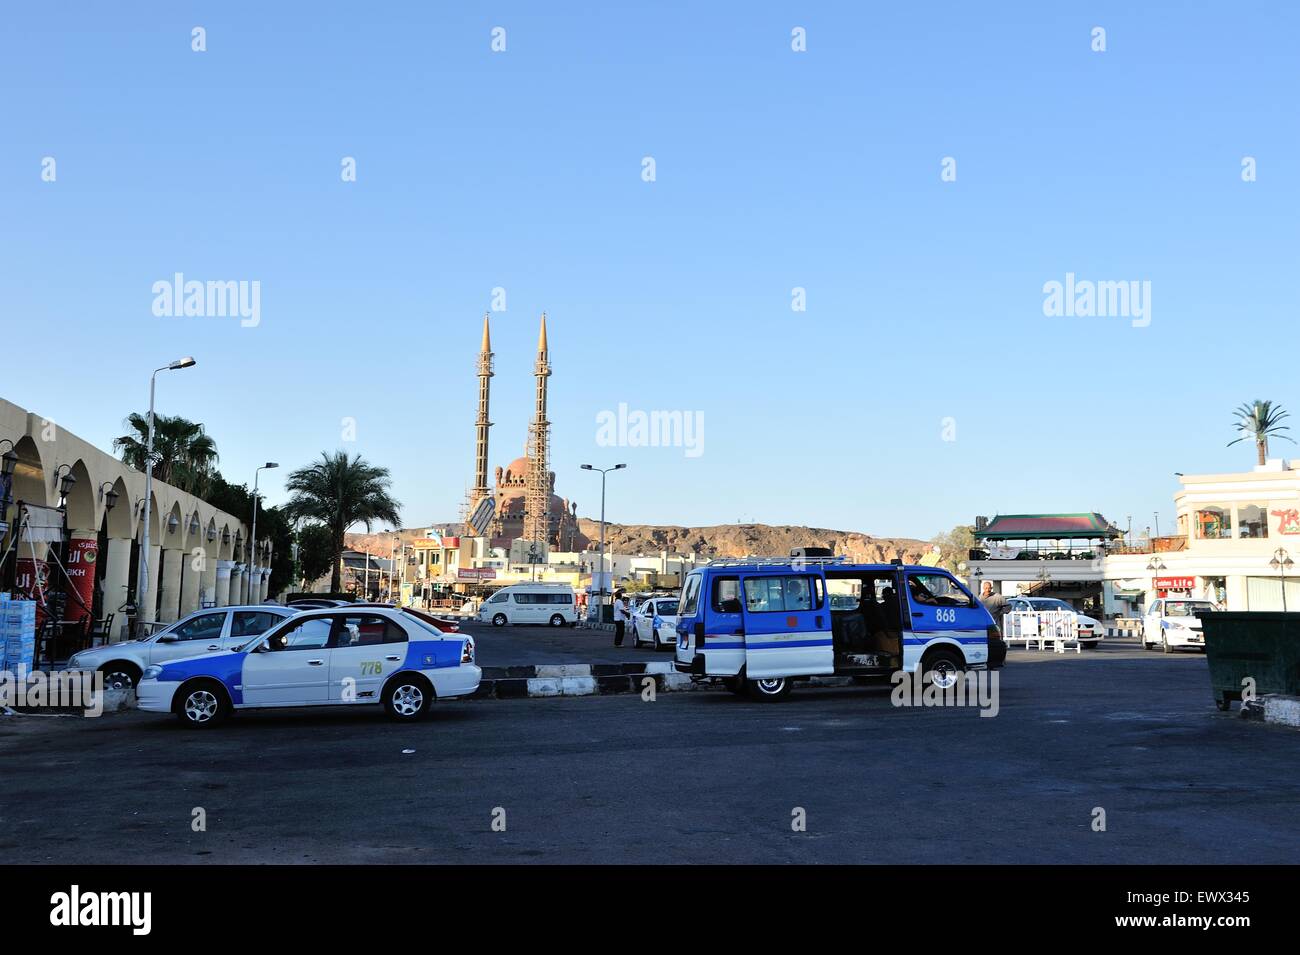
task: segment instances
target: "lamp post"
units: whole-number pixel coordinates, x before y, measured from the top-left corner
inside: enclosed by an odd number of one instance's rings
[[[599,562],[599,572],[601,579],[601,588],[599,594],[602,603],[606,592],[604,586],[605,560],[605,504],[606,476],[608,472],[620,469],[626,468],[626,463],[620,463],[610,468],[600,469],[588,464],[581,465],[581,469],[600,472],[602,477],[600,523]]]
[[[266,462],[263,466],[256,468],[253,495],[253,504],[252,523],[250,535],[250,560],[256,560],[256,528],[259,497],[258,492],[260,471],[266,469],[274,469],[280,466],[275,462]],[[250,565],[250,590],[249,603],[260,603],[260,592],[258,601],[252,600],[251,588],[252,584],[252,569]]]
[[[1278,548],[1269,562],[1269,566],[1279,571],[1281,579],[1283,612],[1287,612],[1286,593],[1286,571],[1294,566],[1294,562],[1289,556],[1288,552],[1282,548]]]
[[[159,372],[167,370],[178,370],[196,365],[195,358],[187,356],[155,370],[151,375],[145,462],[145,490],[142,507],[142,522],[141,545],[138,563],[138,574],[136,592],[137,615],[142,612],[140,605],[147,593],[149,577],[148,559],[149,545],[149,522],[155,427],[155,401],[156,377]]]

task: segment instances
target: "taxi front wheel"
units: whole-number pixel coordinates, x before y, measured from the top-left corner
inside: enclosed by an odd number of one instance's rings
[[[399,677],[391,682],[384,692],[383,703],[389,717],[400,722],[416,721],[425,713],[432,702],[433,696],[432,689],[423,679],[415,677]]]
[[[194,729],[209,728],[222,722],[229,714],[230,708],[223,690],[216,684],[209,681],[201,681],[185,688],[179,696],[175,705],[176,714],[184,726]]]

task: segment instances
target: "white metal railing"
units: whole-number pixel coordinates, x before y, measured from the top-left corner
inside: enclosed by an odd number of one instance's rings
[[[1036,644],[1035,649],[1042,650],[1050,648],[1059,653],[1064,653],[1070,643],[1077,654],[1082,651],[1078,639],[1077,614],[1067,611],[1011,611],[1003,616],[1003,635],[1008,644],[1015,640],[1025,640],[1025,650],[1031,649],[1031,644]]]

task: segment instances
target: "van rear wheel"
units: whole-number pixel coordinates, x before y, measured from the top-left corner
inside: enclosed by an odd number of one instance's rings
[[[792,682],[787,678],[768,678],[770,679],[746,680],[746,688],[751,698],[763,701],[772,702],[784,699],[791,692]]]

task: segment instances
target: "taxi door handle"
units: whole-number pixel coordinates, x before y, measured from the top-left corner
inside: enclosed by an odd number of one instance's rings
[[[734,630],[734,635],[744,635],[745,631],[743,627],[739,627]]]
[[[208,650],[213,651],[219,650],[222,648],[216,644],[212,644],[207,647]]]
[[[402,658],[398,655],[389,655],[385,657],[389,661],[398,661]]]
[[[319,666],[323,665],[324,660],[317,659],[307,661],[309,665],[314,666]]]
[[[911,615],[914,617],[923,617],[923,612],[915,611],[913,611]]]

